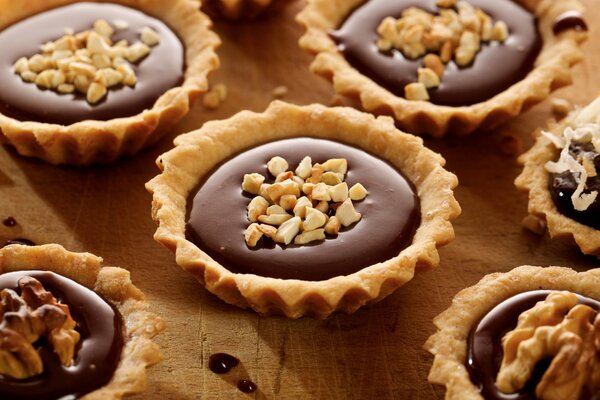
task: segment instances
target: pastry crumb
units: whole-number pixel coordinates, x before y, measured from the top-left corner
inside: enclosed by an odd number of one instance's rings
[[[571,102],[565,99],[559,98],[551,98],[551,108],[554,115],[559,118],[563,118],[565,116],[571,111],[572,107]]]
[[[220,83],[215,85],[204,95],[203,100],[203,104],[205,108],[213,110],[218,108],[226,99],[227,95],[227,88],[225,84]]]
[[[529,216],[524,217],[521,223],[522,227],[533,233],[541,236],[545,233],[546,229],[546,224],[545,220],[541,219],[538,217],[531,215],[527,215]]]
[[[275,98],[282,98],[286,96],[287,95],[289,91],[288,87],[284,85],[280,85],[280,86],[275,87],[272,92],[272,96]]]

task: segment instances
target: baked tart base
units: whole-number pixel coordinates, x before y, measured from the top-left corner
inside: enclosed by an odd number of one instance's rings
[[[415,134],[428,134],[435,137],[441,137],[448,133],[467,134],[477,129],[490,129],[515,116],[534,104],[546,98],[551,91],[571,82],[570,67],[580,61],[583,56],[578,44],[585,39],[586,33],[573,29],[564,31],[557,35],[553,33],[554,20],[568,10],[582,11],[582,5],[576,0],[570,0],[558,2],[547,0],[516,1],[529,10],[533,10],[538,19],[538,29],[543,41],[543,47],[535,62],[535,67],[524,79],[488,100],[468,106],[454,107],[437,105],[426,101],[410,101],[392,93],[355,69],[344,57],[329,32],[339,27],[353,10],[363,4],[364,0],[309,0],[307,6],[297,17],[298,22],[306,28],[306,32],[299,41],[300,46],[315,57],[311,65],[312,71],[331,80],[337,93],[358,99],[365,110],[373,113],[393,116],[400,128]]]
[[[135,115],[103,121],[95,120],[86,120],[68,125],[51,124],[32,121],[22,121],[0,114],[0,139],[14,147],[19,154],[38,158],[53,164],[85,165],[111,162],[121,157],[134,155],[143,148],[156,142],[187,114],[194,99],[208,89],[207,75],[220,66],[215,50],[220,44],[219,38],[210,30],[211,20],[199,10],[197,2],[188,0],[176,0],[172,2],[131,0],[114,0],[113,3],[139,10],[164,22],[178,35],[185,48],[185,70],[182,84],[167,91],[156,100],[152,108]],[[15,6],[13,1],[0,0],[0,7],[3,11],[0,21],[0,30],[30,16],[61,6],[76,3],[78,0],[37,0],[28,2],[24,5]]]
[[[18,271],[31,270],[50,271],[74,281],[94,291],[115,307],[122,316],[123,344],[120,360],[111,380],[104,386],[84,395],[82,399],[120,399],[124,396],[141,392],[146,388],[146,368],[159,362],[162,358],[159,348],[151,339],[165,328],[163,320],[155,314],[148,311],[149,306],[142,292],[132,284],[129,272],[121,268],[104,266],[101,258],[88,253],[76,253],[68,251],[56,243],[38,246],[11,245],[0,249],[0,274]]]
[[[245,308],[250,307],[261,315],[282,314],[294,319],[306,315],[323,319],[335,311],[350,313],[362,306],[382,299],[413,277],[415,268],[429,268],[439,265],[437,248],[451,241],[454,235],[450,220],[460,215],[460,208],[451,191],[457,184],[456,177],[443,169],[444,161],[442,157],[424,147],[421,139],[398,131],[390,118],[379,118],[347,108],[327,108],[320,105],[296,106],[275,100],[262,114],[243,111],[227,120],[209,122],[200,129],[176,138],[174,149],[160,156],[156,162],[162,173],[147,183],[146,187],[153,195],[152,216],[159,226],[153,238],[175,253],[177,264],[194,275],[207,289],[228,303]],[[307,281],[295,279],[277,279],[250,274],[233,273],[216,262],[201,249],[186,239],[186,210],[190,195],[206,175],[218,164],[243,150],[280,139],[295,137],[323,138],[345,143],[379,156],[397,168],[415,187],[421,203],[421,224],[417,229],[411,244],[392,259],[365,268],[352,274],[319,281]]]
[[[548,137],[538,133],[534,146],[528,151],[520,156],[519,160],[524,166],[522,173],[515,179],[515,184],[518,189],[528,193],[529,197],[528,208],[528,213],[542,221],[542,225],[546,225],[551,238],[573,238],[583,253],[600,257],[600,231],[576,221],[562,213],[558,210],[549,189],[550,173],[545,169],[545,164],[550,161],[556,161],[560,151],[556,148]],[[550,127],[547,134],[557,137],[561,137],[565,129],[592,119],[597,121],[600,114],[600,100],[595,100],[594,104],[587,108],[576,110],[561,122]]]
[[[522,266],[505,273],[495,273],[487,275],[477,284],[461,291],[454,298],[450,307],[433,320],[438,331],[428,339],[423,347],[435,356],[428,380],[433,383],[445,386],[446,390],[445,399],[483,399],[478,388],[472,383],[466,366],[468,346],[467,341],[472,328],[494,307],[505,300],[520,293],[543,289],[547,290],[568,291],[594,299],[600,299],[600,271],[594,270],[578,273],[570,268]]]

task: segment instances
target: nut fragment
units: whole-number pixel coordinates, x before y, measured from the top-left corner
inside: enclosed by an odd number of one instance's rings
[[[311,194],[311,199],[313,200],[324,201],[330,201],[331,199],[329,192],[328,186],[326,184],[321,182],[322,183],[317,183],[314,187]]]
[[[269,206],[269,202],[265,198],[261,196],[255,196],[250,202],[247,207],[248,213],[248,219],[252,222],[256,222],[261,215],[265,215]]]
[[[322,227],[326,223],[327,219],[326,215],[319,211],[313,208],[306,208],[306,216],[302,226],[303,231],[311,231],[318,228]]]
[[[497,387],[504,393],[514,393],[521,390],[530,377],[538,361],[552,357],[552,361],[536,387],[536,398],[544,400],[575,400],[581,398],[582,393],[596,393],[600,385],[600,377],[597,372],[600,366],[597,355],[600,349],[597,338],[600,331],[600,318],[595,310],[586,305],[580,304],[576,295],[569,292],[552,292],[544,301],[538,302],[533,308],[519,315],[517,327],[505,335],[502,341],[504,354],[501,366],[496,382]]]
[[[107,93],[107,91],[106,87],[95,82],[93,82],[88,89],[86,98],[89,104],[95,104],[99,102]]]
[[[418,82],[414,82],[409,84],[405,86],[405,95],[406,99],[411,100],[429,100],[429,95],[427,89],[423,83]]]
[[[341,228],[341,224],[338,218],[334,216],[330,218],[329,219],[324,228],[325,232],[330,235],[337,235],[339,232]]]
[[[294,217],[281,224],[277,230],[277,233],[273,236],[273,240],[277,242],[286,244],[286,245],[290,244],[294,237],[299,233],[302,222],[301,217]]]
[[[281,225],[292,218],[292,216],[286,213],[287,214],[280,214],[262,215],[258,217],[258,221],[263,222],[261,223],[277,226]]]
[[[279,200],[279,204],[283,209],[287,210],[291,210],[294,208],[297,201],[297,197],[295,195],[291,194],[287,194],[282,196]]]
[[[314,241],[324,240],[326,239],[324,229],[320,228],[321,229],[317,229],[310,231],[306,231],[298,235],[294,239],[294,244],[298,245],[302,245],[307,244]]]
[[[243,180],[242,185],[242,189],[247,192],[253,194],[258,194],[261,186],[264,182],[266,178],[262,175],[257,173],[252,173],[250,174],[245,174]]]
[[[358,201],[362,200],[367,196],[368,192],[365,188],[361,183],[356,183],[356,184],[352,186],[349,190],[349,197],[354,201]]]
[[[312,163],[311,157],[307,156],[302,159],[295,171],[296,175],[303,179],[306,179],[311,175]]]
[[[281,173],[285,172],[288,168],[289,166],[287,161],[281,157],[277,156],[272,158],[271,158],[267,164],[267,168],[271,174],[272,175],[276,177],[277,176]]]
[[[294,215],[303,218],[305,218],[306,214],[306,208],[308,207],[312,207],[312,203],[311,202],[306,196],[299,197],[293,209]]]
[[[331,198],[331,201],[336,202],[341,202],[345,201],[348,197],[349,192],[348,187],[346,182],[343,182],[329,188],[329,194]]]
[[[355,210],[353,205],[351,199],[347,199],[337,208],[335,216],[345,228],[360,220],[362,215]]]
[[[418,68],[418,81],[423,84],[427,89],[432,88],[439,87],[440,83],[440,79],[438,74],[433,70],[429,68]]]
[[[259,228],[259,224],[255,223],[253,223],[244,231],[245,240],[248,246],[253,247],[255,247],[260,239],[262,238],[263,234],[263,232]]]
[[[80,339],[80,334],[74,330],[76,323],[71,317],[68,305],[59,303],[51,293],[46,291],[38,280],[30,277],[24,277],[19,280],[18,285],[21,291],[21,296],[11,289],[3,289],[0,293],[0,309],[2,313],[2,321],[0,325],[0,373],[15,379],[24,379],[44,372],[41,358],[33,344],[38,341],[41,337],[45,337],[54,350],[63,365],[67,367],[71,365],[75,354],[75,348]]]
[[[160,41],[160,38],[156,31],[149,27],[144,27],[142,30],[141,35],[141,39],[145,44],[149,46],[153,46],[157,45]]]

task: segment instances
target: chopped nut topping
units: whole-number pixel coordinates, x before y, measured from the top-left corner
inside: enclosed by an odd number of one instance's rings
[[[2,313],[2,321],[0,325],[0,373],[15,379],[24,379],[43,373],[43,367],[42,360],[34,345],[41,337],[45,337],[64,366],[71,366],[75,353],[75,348],[80,338],[80,334],[75,330],[76,322],[72,319],[68,306],[58,302],[52,294],[44,289],[41,283],[32,277],[22,277],[18,283],[21,293],[20,297],[14,290],[4,288],[0,293],[0,309]]]
[[[363,200],[369,192],[359,183],[354,184],[350,190],[344,180],[348,167],[347,159],[330,159],[321,164],[317,163],[313,164],[310,157],[304,157],[294,171],[289,170],[288,161],[276,155],[266,164],[270,174],[274,179],[273,183],[264,183],[267,178],[257,173],[245,174],[242,183],[242,188],[245,192],[258,195],[251,200],[248,206],[248,220],[253,223],[244,232],[246,243],[251,247],[257,246],[261,238],[266,236],[276,242],[287,245],[293,242],[296,246],[326,239],[325,233],[332,236],[338,235],[342,226],[347,227],[360,220],[362,215],[355,210],[352,202],[351,193],[355,200]]]
[[[582,393],[596,393],[600,385],[598,372],[599,364],[598,355],[600,348],[597,338],[600,332],[600,318],[595,310],[587,305],[579,304],[577,296],[569,292],[553,292],[543,301],[539,302],[531,309],[521,314],[518,319],[517,327],[505,335],[502,341],[504,353],[501,367],[496,380],[497,387],[504,393],[514,393],[522,389],[531,376],[538,361],[552,357],[552,361],[536,387],[536,398],[544,400],[575,400],[581,398]]]
[[[473,63],[477,54],[480,50],[482,42],[486,43],[492,41],[504,42],[509,37],[509,29],[505,22],[499,21],[493,22],[491,17],[480,9],[474,7],[466,1],[446,0],[437,0],[436,4],[440,9],[439,15],[433,14],[416,7],[411,7],[405,10],[399,19],[387,17],[383,19],[377,29],[378,36],[377,45],[380,51],[385,52],[395,49],[401,51],[406,58],[416,59],[424,56],[423,63],[425,68],[419,70],[418,82],[423,85],[409,84],[405,87],[405,97],[410,100],[430,100],[426,89],[437,88],[440,84],[440,80],[444,72],[444,65],[453,59],[459,67],[465,67]]]
[[[150,28],[143,28],[141,35],[142,42],[137,42],[131,45],[124,39],[113,45],[111,38],[115,30],[106,20],[96,20],[93,25],[93,29],[75,34],[69,29],[65,29],[65,36],[53,42],[49,42],[41,46],[41,54],[35,54],[30,58],[22,57],[13,64],[14,70],[25,82],[34,82],[41,88],[55,91],[62,94],[72,93],[76,90],[85,96],[89,104],[96,104],[106,97],[109,88],[123,85],[134,87],[137,82],[137,77],[133,69],[125,59],[132,63],[136,63],[149,54],[151,46],[156,45],[160,39],[157,33]]]

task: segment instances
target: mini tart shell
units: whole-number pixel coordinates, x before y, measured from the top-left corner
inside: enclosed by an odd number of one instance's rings
[[[204,0],[202,3],[202,10],[212,17],[215,18],[221,18],[233,21],[254,19],[259,17],[272,9],[277,8],[291,0]]]
[[[524,166],[522,173],[515,179],[515,184],[518,189],[529,193],[528,212],[546,223],[551,238],[560,237],[573,238],[576,243],[584,254],[593,255],[600,258],[600,231],[576,221],[563,214],[557,209],[548,186],[550,175],[545,168],[546,161],[554,161],[558,158],[559,152],[549,139],[538,133],[534,146],[528,151],[520,156],[519,160]],[[562,122],[551,127],[549,133],[556,136],[561,136],[565,128],[571,125],[580,112],[579,110],[572,113]]]
[[[177,264],[194,275],[207,289],[228,303],[243,307],[250,307],[261,315],[284,314],[292,319],[306,315],[323,319],[335,311],[350,313],[362,306],[382,299],[413,277],[415,268],[428,268],[437,266],[439,262],[438,248],[455,238],[450,220],[460,215],[460,208],[453,195],[452,189],[457,185],[457,177],[443,169],[445,161],[441,156],[424,147],[421,139],[398,131],[390,118],[374,116],[348,108],[327,108],[321,105],[297,106],[275,100],[263,114],[242,111],[228,120],[206,123],[201,129],[179,136],[175,141],[176,147],[158,158],[157,163],[162,173],[146,184],[146,188],[153,194],[152,216],[159,226],[153,238],[175,252]],[[306,136],[337,141],[357,147],[383,158],[400,170],[414,184],[421,203],[421,223],[416,232],[412,244],[392,259],[370,266],[350,275],[336,277],[323,281],[307,281],[291,279],[277,279],[249,274],[233,274],[185,238],[186,204],[197,185],[217,164],[249,148],[280,139]]]
[[[165,328],[164,320],[148,310],[149,305],[141,291],[131,283],[129,271],[122,268],[103,266],[101,258],[89,253],[79,253],[71,252],[56,244],[37,246],[11,245],[0,249],[0,274],[17,271],[30,270],[47,270],[71,279],[94,291],[118,309],[123,321],[123,335],[124,343],[120,361],[110,382],[102,387],[81,397],[85,400],[121,399],[123,396],[143,392],[146,387],[146,368],[155,364],[162,360],[160,349],[151,339]]]
[[[487,275],[474,286],[464,289],[455,296],[450,307],[433,320],[438,331],[428,339],[423,347],[435,356],[428,378],[429,382],[446,386],[446,399],[475,400],[483,399],[478,389],[471,381],[465,365],[467,356],[467,340],[470,332],[480,320],[495,306],[505,300],[520,293],[541,289],[552,290],[567,290],[588,297],[600,300],[600,270],[597,269],[579,273],[569,268],[559,267],[544,267],[522,266],[505,273],[495,273]]]
[[[416,134],[427,134],[437,138],[449,133],[463,135],[478,129],[490,129],[513,117],[547,97],[552,90],[571,83],[570,67],[583,59],[583,54],[578,45],[587,37],[586,32],[566,31],[557,36],[553,35],[552,26],[555,18],[567,10],[584,10],[578,0],[516,0],[520,4],[534,12],[538,18],[538,28],[543,41],[543,47],[535,63],[535,67],[524,79],[486,101],[469,106],[459,107],[442,106],[424,101],[410,101],[395,95],[355,69],[343,56],[327,32],[339,27],[353,10],[365,2],[365,0],[308,0],[307,6],[297,17],[297,21],[305,27],[306,31],[299,41],[300,46],[315,57],[310,67],[312,71],[331,80],[335,91],[340,94],[359,99],[363,109],[373,113],[393,116],[401,129]]]
[[[0,140],[12,145],[20,155],[41,159],[52,164],[86,165],[111,162],[121,157],[134,155],[143,148],[156,142],[187,114],[194,99],[206,91],[208,87],[207,75],[219,67],[219,60],[214,50],[221,44],[218,36],[210,30],[212,23],[208,17],[199,10],[199,3],[195,0],[175,0],[166,2],[161,0],[110,0],[110,2],[137,9],[163,21],[178,35],[185,47],[185,63],[184,80],[181,86],[172,88],[159,97],[152,108],[135,115],[103,121],[87,120],[66,126],[32,121],[20,121],[0,114]],[[80,2],[77,0],[32,0],[18,3],[18,7],[12,0],[0,0],[0,30],[29,16],[57,7]]]

